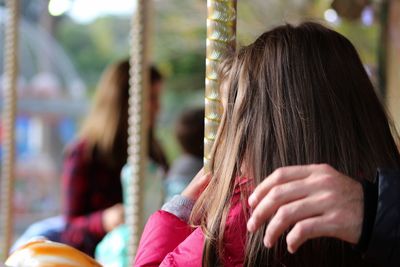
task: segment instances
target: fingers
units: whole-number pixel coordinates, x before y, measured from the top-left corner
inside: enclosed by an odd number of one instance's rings
[[[204,167],[200,169],[200,170],[193,179],[195,179],[201,177],[205,175]]]
[[[195,201],[198,199],[199,195],[203,192],[210,182],[211,177],[210,173],[204,174],[204,169],[201,169],[198,173],[192,180],[190,183],[181,194],[186,197]]]
[[[286,238],[289,252],[294,253],[307,240],[320,237],[334,237],[349,242],[357,242],[362,224],[362,189],[360,185],[327,164],[319,164],[317,165],[295,166],[280,168],[275,171],[262,182],[257,187],[249,198],[249,205],[254,209],[247,226],[249,231],[254,231],[271,218],[265,232],[264,243],[267,247],[271,247],[286,230],[293,226]]]
[[[300,246],[305,242],[310,239],[311,239],[323,236],[329,237],[332,236],[332,226],[327,222],[326,217],[321,216],[317,216],[303,220],[297,223],[292,229],[289,233],[286,238],[289,253],[295,253]]]
[[[315,196],[311,198],[307,198],[292,202],[280,207],[274,217],[272,218],[267,227],[264,240],[264,244],[268,247],[273,246],[280,236],[291,226],[296,224],[296,222],[319,215],[321,215],[326,207],[323,203],[324,197],[319,196]]]
[[[191,184],[195,183],[197,184],[201,184],[205,182],[203,181],[207,179],[206,178],[207,174],[205,174],[204,168],[205,167],[201,168],[199,172],[195,175],[191,181]]]
[[[279,168],[276,170],[257,186],[254,191],[249,198],[248,202],[250,206],[254,208],[269,191],[275,186],[279,184],[283,184],[294,180],[303,179],[307,177],[311,174],[313,169],[317,165],[306,165],[302,166],[291,166]]]
[[[209,173],[205,174],[203,174],[203,176],[199,179],[201,184],[204,185],[208,185],[209,181],[210,183],[211,178],[211,174]]]
[[[205,173],[204,168],[202,168],[196,175],[193,179],[193,181],[195,181],[197,185],[202,186],[207,186],[211,178],[211,177],[210,173]]]
[[[301,199],[309,194],[310,187],[302,180],[276,186],[270,190],[267,194],[258,204],[254,210],[248,222],[247,227],[250,232],[254,232],[270,218],[277,210],[281,206],[289,202]]]
[[[204,174],[203,168],[195,177],[197,186],[197,193],[200,195],[208,185],[211,179],[211,177],[210,173]]]

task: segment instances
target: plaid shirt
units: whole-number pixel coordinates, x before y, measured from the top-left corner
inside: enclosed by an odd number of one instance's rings
[[[70,146],[67,152],[62,173],[64,205],[63,213],[67,222],[67,226],[61,237],[61,241],[74,247],[92,256],[93,256],[96,245],[99,243],[106,233],[102,224],[102,214],[105,209],[115,204],[122,202],[122,189],[120,179],[121,165],[113,168],[100,160],[94,152],[92,156],[86,152],[84,141],[78,141]]]

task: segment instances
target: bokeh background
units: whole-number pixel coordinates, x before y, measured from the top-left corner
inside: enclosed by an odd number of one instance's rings
[[[19,101],[17,123],[17,175],[15,199],[15,233],[20,233],[27,225],[39,219],[58,214],[60,210],[60,167],[65,145],[72,141],[89,106],[91,97],[96,89],[96,84],[106,65],[129,55],[129,35],[132,15],[136,9],[131,0],[21,0],[20,47],[20,73],[18,81]],[[400,9],[400,1],[395,0],[238,0],[238,45],[246,45],[267,29],[286,22],[296,22],[307,19],[325,23],[347,36],[356,46],[382,100],[386,105],[396,124],[400,126]],[[152,60],[167,78],[162,99],[162,109],[157,128],[157,134],[165,147],[170,161],[176,158],[180,152],[173,136],[173,123],[177,115],[187,107],[203,105],[205,64],[206,14],[206,0],[155,0],[152,22]],[[5,12],[4,1],[0,0],[0,60],[3,61]],[[0,81],[4,67],[0,64]]]

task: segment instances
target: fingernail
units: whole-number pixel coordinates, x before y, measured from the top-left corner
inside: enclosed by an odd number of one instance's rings
[[[250,195],[249,199],[248,200],[249,205],[252,206],[253,206],[254,202],[255,204],[256,199],[254,195]]]
[[[267,248],[271,248],[271,244],[268,239],[265,238],[264,240],[264,244]]]
[[[248,231],[253,232],[255,229],[255,223],[253,218],[250,218],[247,224],[247,227]]]

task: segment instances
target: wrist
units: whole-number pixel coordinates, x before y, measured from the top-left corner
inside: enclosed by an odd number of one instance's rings
[[[194,205],[195,201],[182,195],[174,195],[171,200],[165,203],[161,209],[170,213],[176,216],[185,222],[189,222],[190,214]]]

